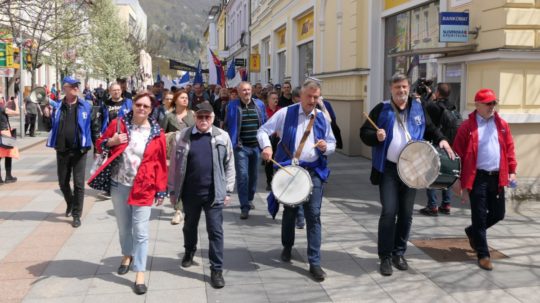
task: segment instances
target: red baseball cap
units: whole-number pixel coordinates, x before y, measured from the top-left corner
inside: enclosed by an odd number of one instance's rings
[[[476,102],[483,103],[489,103],[493,101],[497,101],[497,98],[493,90],[489,89],[481,89],[476,93],[474,101]]]

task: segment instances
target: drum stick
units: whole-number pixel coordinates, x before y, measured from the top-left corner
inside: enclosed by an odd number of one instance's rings
[[[366,118],[374,128],[378,131],[379,129],[378,127],[372,120],[366,112],[363,112],[363,113]]]
[[[272,158],[268,159],[273,162],[275,164],[281,169],[282,169],[288,174],[291,176],[293,176],[292,174],[281,165],[273,159]]]

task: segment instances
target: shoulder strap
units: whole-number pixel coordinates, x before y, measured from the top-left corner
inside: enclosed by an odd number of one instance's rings
[[[405,133],[406,138],[407,142],[411,141],[411,136],[406,127],[404,122],[401,118],[401,116],[398,111],[395,105],[392,100],[390,102],[395,115],[400,127],[402,128]]]
[[[311,115],[309,123],[306,129],[300,142],[299,146],[296,151],[294,157],[295,159],[299,159],[304,146],[307,139],[309,135],[314,124],[315,120],[316,111],[315,110],[315,114]]]

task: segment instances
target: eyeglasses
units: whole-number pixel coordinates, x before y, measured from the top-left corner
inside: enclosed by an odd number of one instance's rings
[[[136,103],[135,106],[137,108],[141,108],[148,109],[152,106],[146,104]]]
[[[497,105],[497,101],[492,101],[488,103],[483,103],[484,105],[489,106],[496,106]]]
[[[211,115],[198,115],[195,117],[199,120],[209,120],[211,117]]]

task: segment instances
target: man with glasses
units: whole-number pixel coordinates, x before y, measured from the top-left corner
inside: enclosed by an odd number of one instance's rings
[[[493,270],[485,231],[504,218],[505,212],[505,204],[504,187],[516,184],[516,172],[517,162],[515,156],[514,144],[508,123],[501,118],[495,110],[497,98],[493,90],[489,89],[480,89],[475,96],[475,104],[476,110],[469,115],[469,119],[463,122],[458,131],[453,144],[454,151],[461,157],[461,179],[455,183],[455,189],[465,200],[467,192],[470,200],[472,225],[468,226],[465,231],[472,249],[476,251],[478,260],[478,266],[485,270]]]
[[[253,200],[256,191],[258,170],[260,154],[257,138],[257,131],[266,121],[266,111],[264,103],[258,99],[252,98],[252,85],[248,82],[242,82],[237,86],[239,99],[230,101],[227,106],[224,125],[230,136],[234,148],[236,169],[237,173],[237,190],[241,208],[240,220],[248,219],[250,210],[254,208]]]
[[[102,134],[105,132],[110,122],[118,117],[122,118],[132,110],[132,100],[124,98],[122,95],[122,89],[121,85],[117,83],[114,83],[109,86],[109,92],[110,98],[102,103],[94,119],[92,119],[92,123],[93,143]],[[110,192],[104,192],[97,195],[103,199],[110,199]]]
[[[47,141],[47,146],[56,149],[57,163],[57,170],[60,188],[62,192],[67,205],[65,217],[73,216],[72,226],[76,228],[81,225],[80,217],[83,209],[84,193],[85,168],[87,151],[92,148],[91,123],[91,114],[92,110],[91,105],[78,96],[80,81],[67,75],[63,80],[63,89],[65,97],[58,102],[50,102],[53,107],[52,120],[52,128]],[[71,174],[73,174],[73,190],[71,189],[70,184]]]
[[[223,254],[223,207],[230,203],[230,194],[234,188],[235,175],[234,158],[231,140],[225,131],[212,125],[215,117],[212,106],[207,100],[196,107],[196,124],[177,133],[175,142],[172,148],[174,152],[170,163],[168,188],[171,190],[170,195],[172,204],[182,203],[185,214],[185,220],[183,229],[185,253],[181,263],[182,267],[190,267],[193,263],[193,258],[197,248],[198,230],[198,225],[201,213],[204,209],[209,243],[209,256],[211,271],[210,283],[215,288],[222,288],[225,284],[222,274]]]

